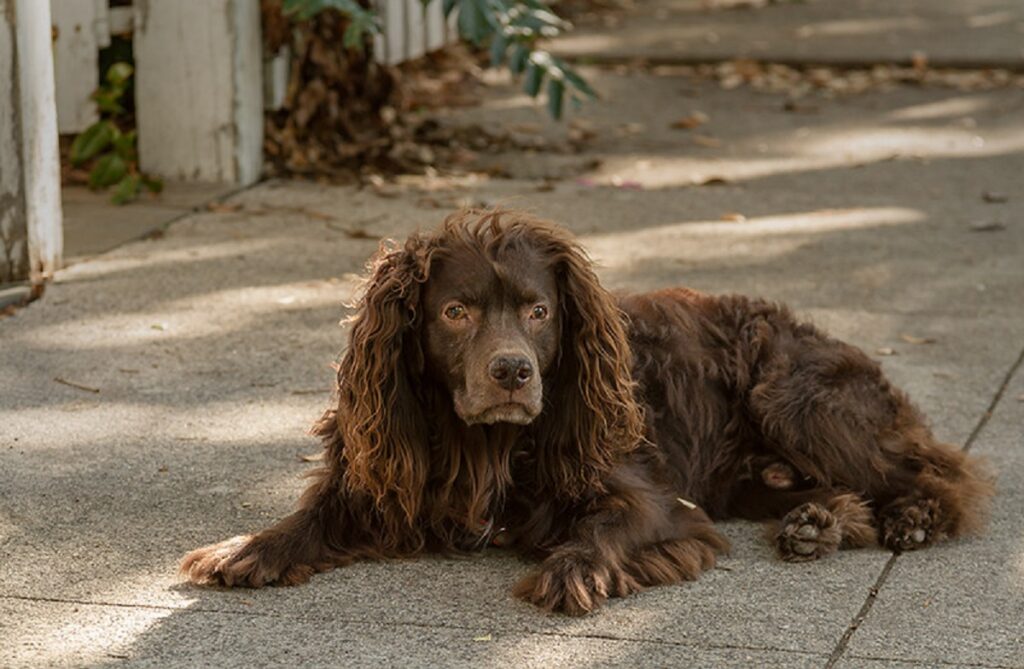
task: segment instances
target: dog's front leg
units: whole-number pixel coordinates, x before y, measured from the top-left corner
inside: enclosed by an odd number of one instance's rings
[[[640,469],[623,469],[610,476],[608,491],[583,504],[573,521],[568,539],[554,548],[537,569],[517,584],[513,594],[544,609],[574,615],[583,615],[601,606],[608,597],[624,597],[645,587],[696,579],[701,572],[713,566],[717,555],[728,550],[728,543],[715,529],[705,513],[688,501],[647,481]]]
[[[260,587],[266,585],[294,585],[306,582],[315,573],[346,564],[360,557],[360,547],[351,541],[366,533],[353,524],[353,514],[337,479],[325,469],[317,480],[308,488],[300,501],[298,510],[272,526],[254,535],[241,535],[191,551],[181,560],[180,571],[193,583],[200,585],[218,585],[230,587]]]

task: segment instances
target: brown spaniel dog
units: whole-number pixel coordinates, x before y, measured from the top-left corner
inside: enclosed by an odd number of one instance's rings
[[[326,447],[326,463],[302,497],[296,512],[266,530],[197,549],[184,558],[181,569],[193,583],[256,587],[302,583],[319,572],[360,560],[473,550],[494,542],[541,561],[514,589],[516,595],[543,608],[577,615],[646,587],[695,579],[728,547],[712,518],[780,519],[773,541],[782,560],[815,560],[838,549],[879,543],[896,551],[920,548],[979,528],[992,486],[975,461],[956,448],[937,441],[914,406],[863,352],[799,321],[783,306],[740,296],[711,297],[682,287],[617,298],[601,287],[585,254],[562,229],[512,211],[465,211],[449,217],[436,234],[413,236],[400,248],[384,249],[375,257],[338,372],[337,404],[315,426]]]

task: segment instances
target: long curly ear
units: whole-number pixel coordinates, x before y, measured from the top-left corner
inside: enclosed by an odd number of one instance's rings
[[[370,275],[352,321],[350,343],[338,369],[339,403],[336,419],[344,444],[342,454],[345,464],[345,482],[350,490],[369,493],[387,517],[394,518],[395,504],[410,526],[419,514],[427,472],[427,446],[423,441],[429,431],[416,391],[416,377],[423,371],[418,330],[422,319],[419,310],[420,287],[426,279],[426,243],[415,235],[400,249],[383,247],[371,262]]]
[[[627,337],[624,316],[612,295],[601,286],[589,260],[579,246],[556,230],[548,230],[552,238],[541,242],[548,250],[560,283],[563,321],[563,333],[559,364],[548,400],[553,403],[545,413],[542,473],[555,488],[577,496],[588,490],[602,490],[604,477],[619,456],[634,449],[644,437],[644,419],[642,410],[635,398],[635,383],[631,376],[632,356]]]

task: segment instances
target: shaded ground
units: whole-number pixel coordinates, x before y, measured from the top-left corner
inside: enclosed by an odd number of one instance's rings
[[[741,57],[775,62],[808,64],[874,65],[880,63],[910,64],[918,53],[937,66],[966,67],[1018,67],[1024,57],[1024,6],[1013,0],[774,0],[627,0],[608,4],[623,6],[623,11],[580,17],[578,30],[558,42],[555,49],[560,55],[596,60],[617,60],[627,57],[663,62],[721,61]]]
[[[834,101],[811,95],[809,107],[787,112],[784,97],[690,78],[678,70],[590,72],[608,102],[586,107],[584,130],[595,135],[581,155],[513,154],[486,158],[514,179],[412,180],[380,191],[273,181],[234,196],[216,210],[185,216],[157,240],[132,243],[64,271],[42,300],[0,324],[0,666],[254,666],[681,666],[1018,667],[1024,654],[1024,434],[1024,303],[1024,195],[1024,91],[898,87]],[[365,564],[316,577],[308,587],[254,591],[204,591],[179,584],[174,565],[183,552],[203,543],[262,526],[290,510],[317,444],[303,433],[328,401],[332,361],[345,340],[337,320],[377,239],[437,223],[447,209],[465,201],[521,205],[570,226],[599,260],[606,285],[634,291],[681,283],[712,292],[741,291],[786,300],[802,314],[873,353],[931,417],[938,435],[988,457],[1001,478],[990,531],[983,537],[897,557],[879,549],[844,552],[812,565],[789,565],[775,560],[755,524],[728,523],[734,553],[697,583],[652,590],[579,620],[542,615],[509,596],[510,587],[530,566],[497,551],[474,559]],[[497,87],[483,109],[461,112],[458,118],[517,127],[516,133],[544,135],[543,114],[513,90]],[[708,119],[689,131],[669,127],[696,110]]]

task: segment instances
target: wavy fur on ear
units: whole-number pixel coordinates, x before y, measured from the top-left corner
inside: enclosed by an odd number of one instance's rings
[[[574,496],[589,490],[603,492],[608,472],[622,455],[635,449],[644,438],[644,414],[635,397],[636,385],[631,375],[633,359],[626,332],[626,318],[611,294],[601,286],[584,251],[562,229],[532,221],[527,224],[539,236],[559,277],[564,320],[562,355],[552,392],[546,394],[552,410],[545,412],[540,430],[546,443],[540,466],[551,485]]]
[[[351,491],[368,493],[385,514],[396,507],[402,510],[407,525],[413,525],[420,511],[428,467],[427,423],[414,390],[414,376],[420,373],[418,328],[422,318],[418,312],[420,288],[427,278],[429,243],[414,235],[400,248],[384,246],[370,262],[368,279],[351,322],[350,344],[341,361],[338,372],[339,401],[336,415],[337,427],[343,442],[342,457],[345,463],[345,485]]]

